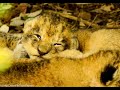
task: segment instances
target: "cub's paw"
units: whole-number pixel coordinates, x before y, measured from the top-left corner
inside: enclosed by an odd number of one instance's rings
[[[83,53],[78,50],[72,49],[68,50],[66,50],[57,54],[56,56],[59,57],[69,58],[74,59],[78,59],[83,57]]]
[[[83,57],[83,53],[80,52],[80,51],[73,49],[69,49],[71,50],[65,50],[61,52],[53,54],[48,54],[43,56],[43,58],[48,59],[50,59],[56,57],[61,57],[65,58],[78,59]]]

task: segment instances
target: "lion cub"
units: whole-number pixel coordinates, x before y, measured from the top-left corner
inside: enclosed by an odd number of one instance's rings
[[[82,47],[82,51],[83,53],[80,52],[80,50],[72,49],[66,50],[57,54],[52,56],[52,57],[57,56],[61,57],[74,58],[83,58],[93,54],[101,50],[120,50],[120,29],[115,30],[113,29],[107,30],[109,29],[103,29],[96,31],[92,33],[87,34],[87,37],[86,34],[82,34],[80,31],[80,33],[77,33],[77,37],[79,41],[79,43]],[[82,38],[81,36],[82,35]]]
[[[120,55],[120,51],[116,50],[100,50],[99,52],[95,53],[92,55],[85,58],[79,59],[73,59],[56,57],[51,59],[51,60],[38,61],[32,60],[26,60],[22,59],[15,62],[12,65],[8,70],[2,73],[0,73],[0,86],[4,85],[9,86],[29,86],[43,86],[41,87],[50,86],[55,86],[57,87],[62,86],[69,87],[67,86],[76,87],[82,87],[86,86],[91,87],[98,87],[103,86],[101,87],[112,86],[120,86],[119,80],[120,82],[119,73],[120,73],[118,65],[119,65]],[[111,74],[110,72],[111,70]]]
[[[24,26],[23,31],[24,31],[22,39],[22,43],[29,56],[31,59],[35,59],[38,58],[38,59],[47,54],[53,54],[61,52],[67,49],[78,49],[79,47],[79,42],[76,37],[77,36],[72,35],[70,31],[71,29],[71,24],[68,24],[67,20],[65,18],[57,16],[54,14],[43,13],[42,15],[35,18],[26,22]]]
[[[58,16],[54,14],[48,13],[44,13],[44,11],[41,15],[25,23],[25,25],[23,29],[24,33],[22,39],[22,43],[29,56],[31,59],[35,59],[41,57],[47,58],[51,58],[57,55],[58,56],[62,57],[75,58],[81,58],[86,57],[101,50],[119,50],[120,48],[120,30],[116,30],[112,29],[108,30],[107,29],[103,29],[93,32],[85,30],[86,31],[79,30],[72,32],[71,31],[72,25],[68,23],[67,19]]]

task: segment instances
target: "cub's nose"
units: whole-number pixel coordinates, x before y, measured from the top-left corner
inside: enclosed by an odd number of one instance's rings
[[[42,55],[46,54],[50,51],[51,51],[52,46],[50,45],[52,44],[47,44],[43,45],[45,44],[40,44],[37,49],[38,49],[39,54]]]

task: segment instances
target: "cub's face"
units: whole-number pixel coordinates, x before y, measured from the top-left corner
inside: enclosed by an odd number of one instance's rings
[[[25,23],[24,30],[23,28],[24,33],[22,41],[24,47],[28,53],[31,58],[33,58],[35,56],[40,56],[40,58],[43,54],[44,55],[48,53],[54,53],[62,51],[67,47],[67,44],[68,40],[64,37],[67,35],[63,35],[67,33],[63,33],[66,31],[66,28],[64,28],[66,24],[63,20],[52,20],[55,19],[53,16],[48,15],[44,14],[45,15],[42,15],[38,17],[36,17],[36,18]]]

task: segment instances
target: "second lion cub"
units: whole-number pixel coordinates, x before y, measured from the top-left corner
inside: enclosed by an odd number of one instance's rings
[[[61,53],[55,55],[56,57],[56,55],[60,57],[75,58],[83,58],[93,54],[101,50],[120,50],[120,29],[114,30],[116,29],[103,29],[96,31],[92,33],[88,34],[87,38],[85,34],[85,38],[84,35],[81,34],[83,33],[77,33],[77,37],[79,41],[79,44],[82,44],[83,52],[83,54],[77,50],[72,49],[70,50],[66,50],[62,52],[59,52]],[[82,35],[82,37],[80,36]]]

